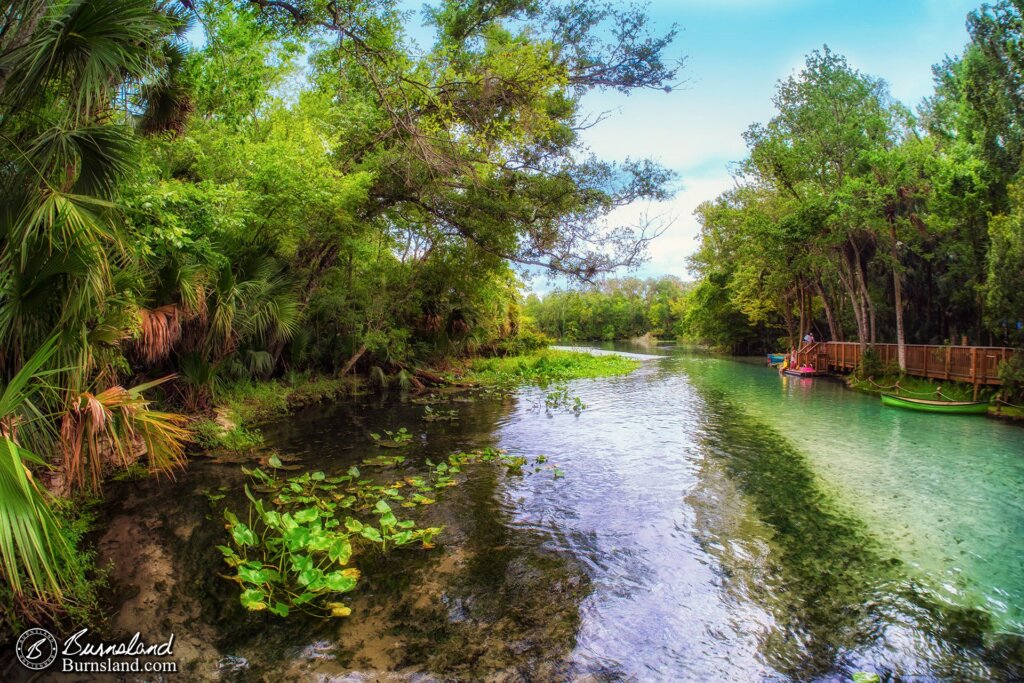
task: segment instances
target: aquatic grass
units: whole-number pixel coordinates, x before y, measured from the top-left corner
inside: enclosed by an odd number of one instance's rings
[[[255,426],[283,416],[304,407],[337,399],[358,390],[358,381],[350,377],[309,376],[292,372],[288,380],[241,381],[219,388],[215,397],[218,404],[218,419],[200,418],[191,424],[192,440],[199,448],[209,450],[221,449],[234,452],[250,451],[263,445],[263,436]]]
[[[251,426],[283,416],[298,408],[336,399],[350,394],[358,388],[358,380],[351,377],[309,376],[293,376],[290,381],[278,380],[256,381],[240,381],[227,386],[218,392],[215,397],[218,404],[224,407],[237,423]]]
[[[477,359],[471,363],[470,370],[465,379],[479,384],[505,386],[525,383],[543,385],[577,379],[617,376],[628,374],[640,366],[640,362],[617,355],[594,355],[586,353],[554,350],[549,349],[526,355]]]
[[[862,520],[844,511],[820,486],[805,457],[782,436],[732,403],[722,392],[697,385],[707,407],[706,426],[702,430],[702,446],[711,466],[721,466],[771,531],[771,565],[766,579],[770,586],[754,588],[773,612],[782,630],[766,637],[761,649],[775,668],[798,679],[813,678],[853,665],[846,657],[884,638],[886,625],[893,622],[893,613],[920,623],[919,630],[940,635],[949,647],[933,657],[931,675],[956,680],[986,678],[971,662],[993,662],[1000,669],[1012,668],[1012,648],[996,643],[990,615],[981,609],[953,606],[942,600],[933,589],[921,583],[870,534]],[[882,667],[890,677],[907,673]]]

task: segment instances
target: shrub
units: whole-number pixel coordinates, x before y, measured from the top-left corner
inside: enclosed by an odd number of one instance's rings
[[[885,369],[881,360],[877,352],[874,348],[869,346],[865,350],[861,358],[855,375],[860,379],[874,377],[878,377],[884,374]]]
[[[1000,364],[999,369],[999,376],[1002,382],[1002,386],[1000,390],[1000,397],[1004,400],[1010,402],[1024,401],[1024,348],[1018,350],[1011,359]]]
[[[518,334],[513,337],[503,340],[496,345],[496,355],[503,356],[517,356],[534,352],[545,348],[551,344],[552,340],[542,333],[534,330],[525,329],[521,329]]]

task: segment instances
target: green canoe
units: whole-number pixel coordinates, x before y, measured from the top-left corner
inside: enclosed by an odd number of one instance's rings
[[[951,414],[985,414],[989,406],[988,402],[963,402],[928,400],[902,397],[889,394],[881,394],[881,400],[884,405],[928,412]]]

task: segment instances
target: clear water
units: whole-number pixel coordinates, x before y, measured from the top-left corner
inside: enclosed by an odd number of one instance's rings
[[[422,407],[392,399],[313,409],[265,430],[272,445],[311,468],[339,471],[374,452],[367,432],[408,426],[418,437],[409,451],[409,469],[456,449],[495,444],[521,455],[545,455],[566,473],[557,479],[548,470],[516,477],[489,466],[474,467],[426,521],[448,525],[437,551],[368,563],[350,621],[326,624],[246,614],[229,583],[198,579],[179,582],[173,600],[188,607],[192,625],[203,624],[217,655],[199,654],[190,672],[195,679],[224,677],[223,657],[247,661],[238,680],[327,680],[350,673],[401,670],[394,680],[583,680],[590,681],[849,680],[855,671],[875,671],[892,680],[1024,680],[1024,429],[979,417],[955,417],[900,411],[827,380],[784,378],[758,363],[729,360],[680,349],[659,349],[631,376],[573,382],[569,388],[588,405],[581,415],[543,410],[543,390],[523,387],[515,396],[456,404],[460,422],[424,424]],[[241,489],[238,463],[198,464],[173,486],[149,481],[115,490],[110,516],[145,525],[148,538],[188,537],[176,546],[179,576],[216,576],[221,527],[196,496],[213,482]]]
[[[577,383],[574,388],[589,407],[579,418],[516,411],[501,422],[497,438],[512,451],[555,453],[570,475],[554,484],[531,479],[511,484],[515,523],[546,530],[558,547],[586,561],[595,589],[582,606],[582,626],[574,657],[582,669],[601,668],[641,680],[683,678],[841,677],[860,669],[929,678],[1015,677],[1013,659],[991,666],[1009,648],[1019,647],[1024,603],[1024,429],[981,418],[940,416],[882,407],[877,398],[851,392],[835,381],[781,377],[758,362],[743,362],[679,350],[662,350],[665,356],[626,378]]]

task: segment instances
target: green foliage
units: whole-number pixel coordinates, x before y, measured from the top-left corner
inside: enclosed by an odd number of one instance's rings
[[[423,420],[427,422],[453,422],[458,420],[458,410],[454,409],[448,410],[434,410],[431,406],[427,405],[424,410]]]
[[[239,584],[241,605],[251,611],[266,611],[284,618],[296,610],[327,618],[349,616],[352,610],[341,599],[357,587],[361,572],[351,564],[363,554],[417,546],[429,550],[442,529],[438,527],[418,527],[413,520],[399,519],[395,508],[411,509],[433,504],[440,492],[458,484],[457,475],[467,466],[482,463],[499,463],[512,475],[521,475],[527,458],[491,448],[452,454],[444,461],[436,464],[427,459],[427,475],[411,475],[380,485],[353,466],[343,475],[330,476],[319,470],[284,479],[276,477],[283,463],[276,455],[269,457],[270,473],[259,468],[243,470],[252,478],[252,486],[245,485],[245,493],[251,505],[245,522],[230,510],[223,510],[231,545],[217,546],[234,573],[229,579]],[[404,456],[379,456],[363,461],[363,467],[396,468],[405,462]],[[207,496],[212,505],[222,498],[223,494]]]
[[[876,375],[860,377],[856,375],[850,376],[847,380],[849,387],[859,391],[872,394],[887,393],[905,397],[931,400],[974,401],[974,385],[945,381],[940,381],[901,375],[896,372],[883,372]],[[982,401],[991,396],[991,389],[983,389],[977,397]]]
[[[242,426],[235,426],[230,429],[223,432],[219,437],[217,443],[218,447],[231,451],[250,451],[262,445],[264,441],[262,436],[259,432],[248,429]]]
[[[404,426],[395,431],[384,430],[384,437],[377,433],[371,433],[370,438],[375,442],[377,446],[385,448],[398,448],[408,444],[412,441],[413,436]]]
[[[999,394],[1003,400],[1013,403],[1024,403],[1024,349],[1017,349],[1015,355],[1008,361],[1002,362],[999,367],[999,377],[1002,383]]]
[[[863,352],[861,356],[860,363],[855,371],[858,378],[863,379],[874,377],[881,377],[884,373],[885,369],[877,350],[873,347],[868,347]]]
[[[855,672],[851,678],[852,683],[881,683],[881,677],[879,674],[866,672]]]
[[[526,355],[548,347],[553,342],[546,334],[530,329],[520,328],[515,336],[501,341],[497,344],[496,355],[513,356]]]
[[[85,537],[96,529],[95,501],[87,499],[57,499],[52,501],[53,515],[59,540],[53,545],[64,548],[53,567],[60,581],[60,594],[37,593],[28,601],[25,594],[18,594],[7,581],[0,583],[0,641],[10,641],[30,624],[45,620],[67,628],[77,627],[93,622],[101,616],[100,596],[106,585],[105,572],[96,566],[96,553],[88,547]]]
[[[570,394],[567,387],[563,386],[557,386],[553,390],[548,392],[545,397],[545,408],[549,413],[560,408],[564,408],[578,415],[587,407],[578,396]]]
[[[657,337],[678,338],[684,334],[683,317],[687,286],[675,277],[668,276],[644,281],[631,278],[609,280],[596,287],[581,291],[569,290],[557,290],[546,295],[542,299],[532,296],[526,301],[525,312],[545,335],[568,341],[589,340],[618,340],[635,338],[650,334]]]
[[[193,441],[201,448],[207,450],[216,450],[221,449],[236,452],[250,451],[263,445],[263,437],[259,432],[240,425],[234,425],[227,427],[211,419],[196,420],[192,425]]]
[[[160,389],[162,401],[190,412],[209,413],[215,401],[226,403],[241,424],[341,391],[327,380],[277,394],[258,383],[293,372],[367,371],[413,385],[407,366],[417,361],[485,353],[518,353],[544,343],[535,333],[521,333],[520,284],[512,265],[539,266],[583,280],[642,259],[648,236],[643,229],[604,230],[604,217],[631,200],[665,200],[672,173],[647,160],[605,163],[587,154],[578,133],[587,121],[580,102],[593,89],[665,88],[673,82],[678,66],[663,56],[676,33],[653,34],[643,11],[550,2],[498,4],[481,12],[445,2],[430,13],[434,39],[424,50],[404,33],[401,7],[393,2],[357,3],[340,14],[324,3],[300,1],[289,10],[284,3],[12,0],[0,20],[0,380],[13,387],[37,350],[56,334],[37,406],[1,413],[7,477],[0,541],[5,578],[20,595],[22,575],[35,591],[59,595],[59,539],[33,474],[59,462],[66,487],[97,487],[112,465],[130,465],[136,439],[146,444],[150,467],[165,470],[183,463],[181,417],[152,409],[142,392],[154,383],[124,389],[124,378],[177,377]],[[199,441],[250,449],[259,439],[242,426],[225,430],[201,421]],[[195,16],[203,40],[188,39]]]
[[[844,58],[827,49],[807,55],[804,70],[780,83],[775,94],[776,115],[766,123],[751,125],[745,136],[750,153],[740,166],[736,187],[697,209],[702,228],[701,247],[691,263],[701,279],[686,310],[688,332],[701,341],[728,348],[770,347],[777,336],[790,348],[812,327],[819,338],[931,343],[968,336],[973,344],[1017,343],[1022,333],[1016,328],[1023,301],[1012,273],[1022,270],[1018,181],[1022,161],[1021,90],[1018,70],[1023,39],[1019,2],[998,2],[968,16],[971,41],[962,55],[935,67],[936,91],[917,119],[890,95],[883,81],[854,69]]]
[[[1024,272],[1024,179],[1010,187],[1011,213],[994,217],[989,221],[988,282],[986,290],[986,313],[991,327],[1001,332],[1004,340],[1018,344],[1024,341],[1024,282],[1019,274]]]
[[[247,524],[228,509],[224,513],[232,546],[219,546],[227,564],[237,572],[233,578],[241,587],[240,601],[245,608],[254,611],[266,610],[284,618],[295,608],[322,616],[345,617],[352,611],[338,600],[356,587],[360,574],[356,567],[347,567],[354,554],[372,547],[383,551],[417,542],[429,548],[440,528],[415,528],[414,521],[398,520],[387,501],[365,482],[358,482],[359,471],[353,468],[348,474],[329,478],[322,472],[312,472],[280,481],[259,469],[249,471],[257,488],[267,498],[257,498],[247,485],[245,491],[251,503]],[[363,512],[362,521],[349,514]]]
[[[639,367],[639,362],[616,355],[594,355],[586,353],[548,350],[525,356],[477,359],[472,362],[471,369],[466,378],[471,381],[486,385],[504,386],[522,383],[546,384],[584,378],[594,378],[628,374]]]

